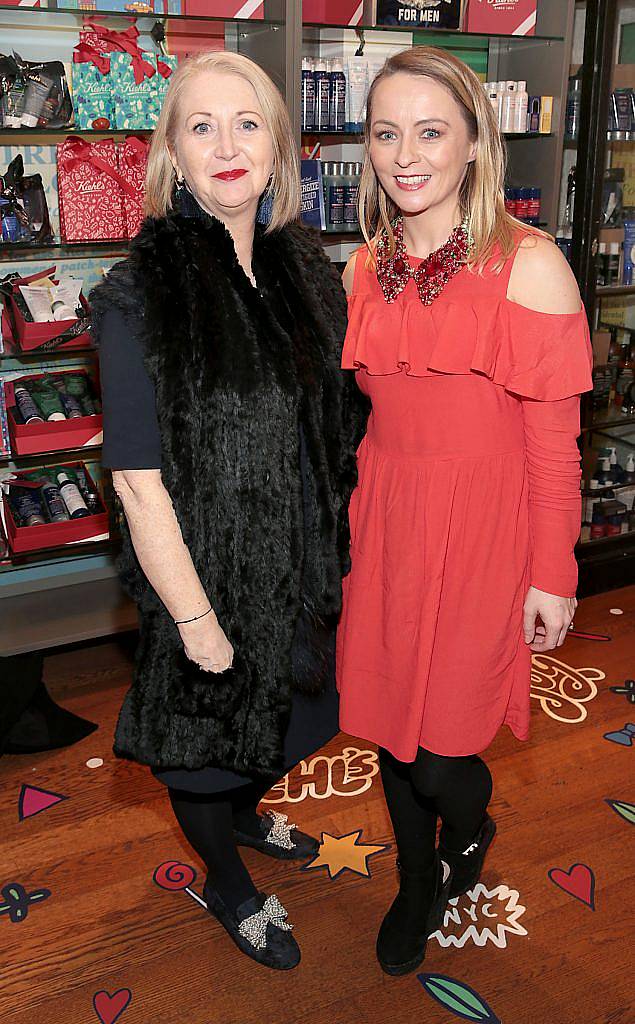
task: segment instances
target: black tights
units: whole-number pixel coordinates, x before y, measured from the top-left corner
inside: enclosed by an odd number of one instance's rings
[[[218,892],[228,908],[233,911],[243,902],[256,894],[257,890],[239,854],[234,837],[233,828],[255,835],[259,835],[259,819],[256,809],[259,802],[268,790],[270,782],[260,784],[253,783],[236,789],[218,793],[195,793],[169,788],[169,797],[176,818],[187,840],[207,867],[209,883]]]
[[[442,824],[440,841],[451,850],[459,852],[467,848],[480,828],[492,793],[492,779],[488,768],[478,756],[448,757],[435,754],[420,748],[414,763],[400,762],[384,748],[379,749],[379,759],[383,786],[396,840],[400,863],[406,871],[425,871],[433,864],[435,852],[437,817],[441,817]]]

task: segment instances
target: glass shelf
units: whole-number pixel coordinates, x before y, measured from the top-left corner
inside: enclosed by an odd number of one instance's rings
[[[0,360],[9,360],[24,361],[22,360],[47,361],[52,357],[62,356],[67,357],[73,357],[77,354],[81,355],[88,353],[95,354],[97,350],[91,346],[87,346],[71,348],[67,348],[63,346],[50,352],[45,352],[37,350],[25,351],[13,348],[9,343],[5,341],[5,348],[4,352],[0,352]]]
[[[612,406],[612,408],[596,411],[592,423],[588,426],[583,428],[583,431],[600,430],[609,427],[613,427],[626,426],[635,424],[635,415],[621,415],[620,410]]]
[[[69,243],[60,242],[42,246],[34,245],[22,246],[18,244],[0,246],[0,262],[12,262],[32,257],[45,259],[49,255],[53,258],[81,258],[95,254],[97,258],[100,254],[115,255],[126,255],[128,239],[117,240]]]
[[[135,21],[140,18],[158,21],[172,20],[190,22],[205,22],[223,24],[260,26],[268,28],[273,27],[283,27],[284,23],[281,19],[263,18],[256,19],[250,18],[234,18],[219,16],[157,13],[153,11],[142,12],[102,10],[98,9],[55,9],[30,7],[26,8],[11,6],[0,4],[0,12],[20,13],[25,15],[38,14],[57,16],[71,16],[85,18],[91,20],[96,17],[103,18],[123,19]]]
[[[635,285],[617,285],[613,286],[601,286],[596,289],[596,295],[602,297],[618,296],[635,294]]]
[[[81,541],[50,548],[43,548],[36,551],[17,554],[10,553],[9,559],[0,563],[0,573],[14,570],[18,568],[49,564],[69,559],[86,558],[101,554],[110,554],[114,549],[114,537],[112,536],[107,540],[93,540]]]
[[[442,28],[435,26],[428,29],[424,26],[362,25],[355,25],[327,24],[316,22],[303,22],[303,29],[321,29],[343,31],[386,32],[401,34],[445,34],[449,36],[471,38],[507,40],[513,43],[520,43],[563,42],[564,36],[551,36],[545,35],[523,36],[477,32],[469,32]]]
[[[628,540],[635,539],[635,530],[633,530],[608,537],[596,538],[578,542],[578,546],[582,548],[597,547],[608,547],[614,544]]]
[[[20,455],[16,453],[12,453],[8,455],[0,456],[0,465],[11,463],[15,464],[20,463],[23,468],[25,463],[30,463],[36,466],[39,462],[54,459],[59,459],[60,455],[64,457],[64,461],[68,461],[68,456],[84,456],[83,461],[92,461],[95,455],[98,455],[102,447],[101,443],[96,445],[82,446],[77,448],[59,449],[53,451],[47,452]]]

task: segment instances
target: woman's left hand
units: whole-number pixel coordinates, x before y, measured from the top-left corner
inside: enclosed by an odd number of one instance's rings
[[[533,652],[542,653],[562,646],[575,613],[578,603],[576,599],[557,596],[539,590],[532,586],[529,590],[525,601],[523,627],[525,641]]]

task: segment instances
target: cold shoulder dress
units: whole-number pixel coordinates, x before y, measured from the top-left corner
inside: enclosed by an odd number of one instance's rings
[[[485,750],[503,723],[521,740],[529,735],[530,651],[523,638],[523,606],[529,585],[554,595],[574,596],[578,580],[573,550],[580,530],[579,395],[591,388],[591,353],[586,313],[555,315],[532,311],[506,298],[513,254],[497,274],[492,260],[481,275],[463,268],[429,307],[422,305],[413,279],[393,304],[387,304],[373,268],[366,266],[366,250],[358,251],[342,367],[355,369],[358,385],[373,403],[366,434],[358,451],[359,481],[350,504],[352,570],[344,582],[344,603],[338,634],[337,666],[341,729],[383,746],[401,761],[413,761],[419,746],[442,756],[470,755]]]

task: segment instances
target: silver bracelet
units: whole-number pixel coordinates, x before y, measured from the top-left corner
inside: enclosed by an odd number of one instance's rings
[[[213,610],[211,606],[206,612],[192,618],[185,620],[174,620],[176,625],[187,624],[198,620],[210,614]]]

